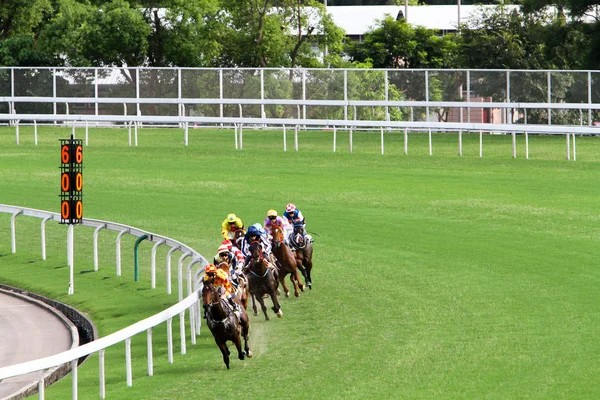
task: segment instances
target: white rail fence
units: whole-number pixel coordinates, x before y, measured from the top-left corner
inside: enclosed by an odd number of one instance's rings
[[[98,238],[100,231],[104,229],[119,232],[116,241],[116,274],[120,277],[121,270],[120,249],[122,236],[127,234],[139,237],[147,234],[147,240],[153,242],[151,266],[151,283],[153,290],[156,286],[156,249],[162,245],[170,247],[166,260],[167,293],[171,294],[171,257],[176,250],[182,253],[177,266],[178,282],[178,303],[159,313],[112,334],[68,351],[40,359],[0,368],[0,380],[38,371],[42,372],[50,368],[70,363],[72,371],[72,398],[77,400],[78,392],[77,363],[78,359],[95,353],[99,353],[99,392],[102,399],[106,396],[105,386],[104,349],[125,341],[126,384],[131,387],[133,383],[131,356],[131,338],[136,335],[145,331],[147,336],[147,374],[153,376],[153,355],[152,330],[158,325],[166,321],[167,328],[168,362],[173,364],[173,334],[172,320],[179,314],[180,341],[181,355],[186,354],[186,331],[185,312],[188,311],[191,343],[195,344],[201,323],[198,290],[201,285],[202,270],[208,263],[205,258],[189,246],[170,238],[144,231],[134,227],[106,221],[83,219],[82,226],[95,228],[93,235],[94,257],[94,270],[98,272]],[[46,223],[51,220],[60,222],[60,214],[28,208],[0,204],[0,212],[12,214],[10,222],[12,253],[16,252],[17,245],[16,224],[17,217],[22,216],[41,218],[41,247],[42,259],[46,260]],[[45,382],[41,372],[38,384],[38,399],[44,399]],[[68,257],[70,264],[70,278],[69,293],[74,289],[73,274],[73,257]],[[187,294],[184,298],[184,262],[187,257],[192,258],[185,269],[187,288]],[[193,274],[193,266],[201,264]]]
[[[576,160],[576,135],[599,135],[600,127],[587,126],[524,124],[502,124],[449,122],[344,120],[227,117],[154,116],[84,115],[20,114],[0,114],[0,121],[14,121],[16,141],[18,145],[20,136],[19,121],[34,121],[34,141],[37,146],[37,121],[67,121],[72,123],[72,134],[76,136],[76,122],[82,122],[85,128],[85,144],[89,146],[89,122],[127,123],[128,127],[129,146],[132,146],[132,125],[134,129],[134,144],[138,146],[138,127],[144,123],[154,124],[158,123],[175,125],[183,127],[183,139],[185,147],[189,145],[189,128],[197,124],[229,124],[234,126],[235,149],[243,149],[243,132],[244,126],[254,127],[279,126],[283,127],[283,150],[287,152],[287,127],[294,128],[294,149],[299,152],[299,130],[308,128],[325,127],[333,132],[333,152],[337,150],[337,130],[349,130],[349,150],[353,151],[352,131],[357,130],[380,130],[381,154],[385,153],[384,133],[404,132],[404,154],[408,154],[408,132],[427,132],[429,139],[429,155],[433,154],[432,132],[458,132],[459,156],[463,156],[462,145],[462,133],[478,133],[480,140],[479,156],[483,158],[483,133],[513,135],[512,148],[512,156],[516,159],[516,134],[524,134],[526,145],[525,158],[529,159],[529,134],[564,135],[566,140],[566,160]],[[542,104],[527,104],[534,108],[576,108],[579,104]],[[498,107],[517,107],[522,105],[518,103],[499,103]],[[459,103],[464,107],[481,107],[481,103]],[[255,103],[257,100],[235,99],[235,101]],[[589,106],[600,110],[600,104],[593,104]],[[385,104],[385,102],[355,102],[366,103]],[[173,99],[157,99],[162,101],[172,101]],[[414,102],[391,102],[395,103],[416,103]],[[315,101],[307,101],[306,103],[315,103]],[[338,102],[329,100],[324,102]]]

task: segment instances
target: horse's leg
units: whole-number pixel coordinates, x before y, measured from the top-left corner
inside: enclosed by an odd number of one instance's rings
[[[241,341],[240,337],[241,329],[242,328],[238,327],[235,330],[234,336],[232,337],[232,341],[234,344],[236,348],[238,353],[238,357],[240,360],[244,360],[246,355],[246,354],[243,350],[241,345]]]
[[[266,320],[269,320],[269,317],[267,313],[267,308],[264,302],[263,293],[262,295],[262,292],[260,296],[256,296],[257,298],[257,300],[260,304]]]
[[[307,284],[310,290],[311,288],[312,290],[312,281],[311,277],[312,263],[312,256],[306,258],[306,268]]]
[[[299,280],[298,273],[297,269],[294,269],[292,273],[290,275],[290,280],[292,283],[294,287],[294,291],[295,297],[299,297],[300,293],[299,289],[300,287],[303,292],[303,287],[301,281]]]
[[[273,289],[270,293],[270,296],[274,306],[273,307],[272,309],[276,314],[280,319],[283,315],[283,313],[275,291]]]
[[[229,350],[225,341],[223,342],[217,342],[217,346],[218,346],[222,354],[223,360],[228,370],[229,368],[230,370],[229,359],[229,354],[230,354]]]
[[[285,296],[288,297],[290,296],[288,287],[287,286],[285,280],[285,274],[282,272],[280,272],[279,277],[280,275],[279,284],[280,282],[284,290]]]
[[[244,350],[248,358],[252,358],[253,355],[248,343],[249,329],[250,324],[248,316],[245,312],[243,312],[240,317],[240,324],[242,328],[242,336],[244,340]]]
[[[258,314],[256,303],[256,298],[255,294],[251,293],[252,305],[253,313],[256,317]]]
[[[303,292],[305,288],[305,286],[302,282],[298,268],[294,268],[293,273],[293,274],[295,277],[295,279],[301,291]]]

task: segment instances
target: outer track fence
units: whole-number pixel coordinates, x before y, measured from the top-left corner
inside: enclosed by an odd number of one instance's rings
[[[71,350],[51,356],[15,365],[0,368],[0,380],[38,371],[42,371],[70,362],[72,370],[72,398],[76,400],[78,393],[77,370],[77,360],[94,353],[99,353],[99,390],[101,399],[105,399],[104,352],[106,348],[125,341],[126,384],[132,387],[131,338],[137,334],[146,331],[147,337],[147,374],[153,376],[152,329],[165,321],[167,326],[168,362],[173,363],[173,343],[172,318],[179,315],[181,354],[186,354],[186,334],[185,311],[189,312],[191,343],[196,344],[196,336],[200,334],[201,323],[198,290],[201,285],[202,270],[208,263],[204,257],[190,247],[173,239],[148,232],[129,226],[106,221],[84,219],[81,225],[95,228],[93,234],[94,256],[94,270],[98,272],[98,235],[102,229],[119,232],[116,242],[117,252],[117,275],[120,275],[120,239],[125,233],[139,237],[147,234],[147,240],[153,242],[151,276],[152,274],[152,288],[155,288],[156,276],[156,247],[163,245],[170,247],[166,260],[167,274],[167,293],[171,292],[170,280],[171,274],[171,256],[176,251],[182,252],[178,266],[178,303],[159,313],[112,334]],[[19,216],[37,217],[41,219],[41,243],[42,259],[46,259],[45,227],[49,220],[60,222],[60,214],[33,209],[0,204],[0,212],[12,214],[11,221],[11,249],[14,254],[17,248],[16,222]],[[192,257],[187,266],[187,297],[183,297],[184,288],[183,279],[183,260],[188,257]],[[38,385],[38,397],[43,400],[45,383],[42,373]],[[70,277],[69,294],[74,289],[73,274],[73,257],[69,257],[70,264]],[[201,265],[192,275],[192,269],[197,264]]]
[[[129,123],[129,145],[131,145],[131,125],[135,126],[135,143],[137,147],[137,127],[144,123],[151,124],[161,123],[184,127],[184,145],[189,145],[189,126],[197,124],[229,124],[234,126],[235,143],[236,149],[243,149],[243,126],[252,127],[281,126],[283,130],[283,149],[287,152],[287,127],[294,127],[294,150],[299,152],[299,130],[310,128],[330,129],[333,133],[333,151],[336,151],[337,131],[342,130],[349,130],[349,149],[353,152],[353,143],[352,134],[353,130],[380,130],[381,144],[381,153],[385,154],[384,132],[402,131],[404,135],[404,154],[408,154],[408,132],[426,132],[429,136],[429,155],[433,154],[432,132],[458,132],[459,153],[462,157],[462,133],[480,133],[480,157],[483,157],[483,133],[496,134],[513,134],[512,149],[512,156],[516,158],[516,134],[523,134],[526,142],[526,158],[529,158],[529,134],[564,135],[566,140],[566,160],[576,160],[575,135],[599,135],[600,128],[591,126],[578,126],[523,124],[509,124],[429,122],[345,120],[282,119],[264,118],[236,118],[153,116],[129,116],[107,115],[100,116],[76,115],[0,114],[0,121],[16,119],[16,142],[19,142],[19,121],[68,121],[73,123],[73,133],[75,137],[75,122],[85,122],[85,143],[88,144],[88,123],[92,121]],[[600,104],[589,105],[599,109]],[[244,101],[242,98],[235,101]]]

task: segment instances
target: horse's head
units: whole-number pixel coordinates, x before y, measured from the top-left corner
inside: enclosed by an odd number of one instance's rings
[[[252,241],[249,247],[249,251],[253,259],[257,261],[262,260],[263,257],[262,252],[262,246],[260,242],[258,241]]]
[[[283,242],[284,237],[283,230],[278,226],[273,226],[272,231],[273,242],[278,243]]]
[[[243,238],[245,234],[245,233],[244,229],[241,228],[234,231],[234,239],[235,243],[239,243]]]
[[[202,295],[203,305],[208,305],[219,301],[218,289],[214,285],[214,278],[210,278],[203,281]]]
[[[229,264],[225,261],[222,262],[216,266],[217,268],[222,270],[226,272],[229,276],[230,272],[230,268]]]

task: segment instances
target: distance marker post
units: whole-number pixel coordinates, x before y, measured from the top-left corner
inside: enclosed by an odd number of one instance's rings
[[[60,181],[60,224],[69,224],[67,236],[67,252],[68,264],[70,268],[70,277],[68,294],[74,294],[74,264],[73,225],[82,223],[83,215],[83,144],[81,139],[75,139],[72,134],[70,139],[60,139],[61,148]]]

